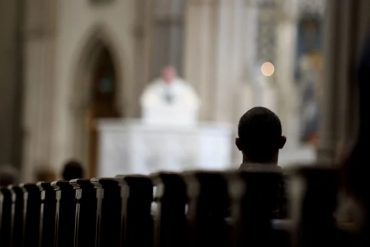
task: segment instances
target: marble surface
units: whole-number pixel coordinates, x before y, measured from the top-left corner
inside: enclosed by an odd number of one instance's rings
[[[179,171],[193,169],[226,169],[231,167],[232,132],[231,127],[225,124],[207,123],[202,123],[191,126],[161,125],[148,125],[138,120],[103,120],[99,122],[99,143],[98,166],[98,176],[114,176],[118,174],[147,174],[161,170]]]

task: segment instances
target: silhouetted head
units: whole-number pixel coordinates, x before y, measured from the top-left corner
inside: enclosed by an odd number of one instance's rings
[[[9,165],[1,165],[0,168],[0,186],[6,186],[17,183],[18,176],[18,172],[13,166]]]
[[[170,83],[175,79],[177,74],[176,69],[172,66],[168,65],[163,68],[161,72],[161,77],[165,83]]]
[[[84,174],[84,171],[82,166],[80,162],[73,160],[69,161],[64,165],[64,167],[62,175],[63,179],[68,181],[74,179],[79,178],[83,178]]]
[[[240,151],[242,151],[244,162],[259,163],[277,163],[278,151],[285,145],[286,139],[282,134],[282,127],[278,116],[268,109],[264,107],[254,107],[243,115],[240,119],[238,127],[238,138],[236,138],[236,144]]]
[[[55,181],[57,176],[56,175],[53,169],[52,169],[48,166],[43,166],[36,169],[35,174],[36,181],[50,182]]]

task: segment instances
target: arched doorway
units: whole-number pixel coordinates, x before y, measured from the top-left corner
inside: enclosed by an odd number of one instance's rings
[[[119,118],[122,114],[121,107],[119,107],[121,94],[120,93],[122,78],[122,71],[119,58],[113,44],[106,32],[100,27],[93,30],[92,34],[86,38],[86,42],[82,42],[83,46],[79,49],[81,53],[77,58],[75,65],[75,75],[71,89],[72,100],[71,103],[71,118],[71,130],[70,143],[71,147],[70,158],[81,160],[85,167],[86,171],[86,176],[93,177],[97,175],[98,157],[99,144],[98,142],[99,120],[103,118]]]
[[[98,147],[98,120],[104,118],[115,118],[119,117],[116,105],[117,83],[117,76],[111,53],[105,46],[102,46],[98,52],[91,67],[90,86],[90,99],[87,108],[86,114],[88,138],[88,172],[90,176],[96,176]]]

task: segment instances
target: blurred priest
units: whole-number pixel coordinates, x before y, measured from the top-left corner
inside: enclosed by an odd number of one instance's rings
[[[177,76],[176,69],[172,66],[167,66],[162,69],[160,78],[154,80],[145,90],[141,98],[141,104],[144,124],[181,125],[192,125],[197,124],[200,101],[192,86],[187,82]]]

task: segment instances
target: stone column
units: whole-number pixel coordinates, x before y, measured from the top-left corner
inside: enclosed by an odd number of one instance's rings
[[[237,104],[235,116],[235,121],[238,121],[239,117],[256,104],[257,95],[255,91],[258,78],[259,71],[256,64],[257,56],[258,25],[258,16],[259,12],[258,7],[258,0],[246,0],[245,2],[243,18],[242,22],[243,24],[242,31],[242,48],[241,53],[243,57],[241,65],[241,79],[237,86],[238,93],[237,100]]]
[[[1,114],[0,123],[0,166],[5,164],[12,165],[19,167],[21,165],[22,147],[21,118],[22,86],[22,78],[23,74],[22,65],[22,39],[23,1],[18,0],[10,1],[0,0],[0,88],[0,110]]]
[[[213,89],[212,91],[215,75],[215,57],[217,30],[216,22],[218,5],[219,5],[218,1],[206,0],[189,0],[187,4],[185,23],[186,34],[185,37],[185,60],[184,64],[185,68],[185,78],[193,84],[200,96],[202,104],[201,107],[201,119],[211,120],[212,116],[211,111],[214,100]]]
[[[322,162],[331,162],[336,161],[345,149],[350,148],[350,144],[354,140],[357,124],[355,120],[357,112],[355,70],[361,49],[365,38],[370,29],[370,19],[368,11],[370,8],[370,2],[366,0],[343,0],[340,5],[334,0],[328,0],[327,10],[325,14],[325,20],[326,26],[324,32],[325,36],[324,51],[325,64],[324,93],[322,101],[322,117],[320,133],[319,158]]]
[[[135,97],[133,97],[136,101],[134,105],[133,114],[129,115],[129,117],[141,118],[141,108],[139,102],[139,100],[146,86],[152,79],[150,62],[151,58],[151,51],[153,48],[153,36],[152,38],[153,27],[152,22],[153,16],[154,1],[140,0],[135,0],[135,23],[134,28],[135,50],[135,61],[133,61],[135,64],[134,68],[135,70],[135,78],[136,80],[134,84],[135,90],[134,88]],[[127,103],[133,104],[133,102],[129,102]]]
[[[202,106],[201,115],[202,119],[226,122],[230,122],[234,120],[237,105],[238,85],[243,79],[243,74],[245,67],[245,57],[243,48],[245,35],[245,24],[244,15],[245,11],[244,0],[192,0],[188,2],[186,16],[186,35],[185,78],[193,82],[202,99]]]
[[[245,22],[244,21],[245,6],[244,0],[221,0],[220,5],[218,23],[218,29],[215,74],[216,75],[214,93],[215,91],[214,118],[216,121],[227,122],[234,122],[237,117],[235,110],[239,103],[237,98],[238,94],[238,89],[241,82],[245,80],[243,76],[245,68],[244,59],[245,57],[243,47],[245,44],[243,43]]]
[[[236,132],[236,124],[241,114],[253,105],[254,101],[253,84],[255,80],[255,74],[257,15],[257,2],[253,0],[192,0],[188,2],[186,15],[185,68],[185,78],[194,84],[202,100],[201,111],[201,119],[205,120],[231,123]],[[233,158],[236,164],[242,160],[235,148]]]
[[[24,64],[25,68],[24,81],[25,92],[24,97],[24,124],[25,134],[24,143],[23,178],[26,180],[31,180],[36,169],[41,166],[50,166],[52,154],[51,146],[52,142],[53,110],[53,72],[54,50],[55,46],[54,42],[55,4],[53,1],[43,0],[26,4],[26,12],[24,40]]]
[[[297,31],[298,0],[285,0],[277,9],[279,10],[278,21],[276,28],[277,29],[276,36],[276,56],[275,63],[276,71],[275,76],[276,88],[278,97],[277,108],[277,112],[282,122],[284,132],[289,138],[288,145],[295,146],[298,144],[299,132],[297,117],[299,114],[298,104],[299,92],[294,82],[295,58],[296,49]]]

